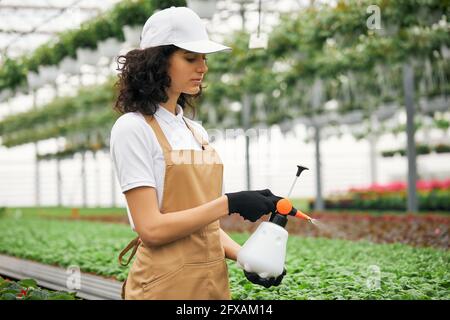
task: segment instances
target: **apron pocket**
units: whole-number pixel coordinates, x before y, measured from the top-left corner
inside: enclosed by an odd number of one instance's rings
[[[144,299],[159,300],[200,300],[216,299],[221,293],[215,291],[227,291],[228,287],[228,274],[226,269],[223,265],[225,262],[223,258],[218,260],[206,263],[192,263],[186,264],[181,267],[162,276],[155,280],[148,283],[143,286],[144,295]]]
[[[156,277],[152,280],[143,284],[143,287],[144,291],[155,286],[156,286],[162,282],[169,280],[179,273],[183,270],[184,266],[183,265],[179,267],[162,275]]]

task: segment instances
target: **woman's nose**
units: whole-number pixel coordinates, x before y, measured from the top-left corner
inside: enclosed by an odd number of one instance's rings
[[[207,62],[203,60],[201,63],[200,67],[198,67],[197,71],[200,73],[206,73],[208,71],[208,67],[206,63]]]

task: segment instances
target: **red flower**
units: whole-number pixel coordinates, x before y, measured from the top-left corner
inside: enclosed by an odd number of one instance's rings
[[[26,296],[28,289],[24,290],[23,288],[21,291],[17,296],[17,297],[21,297]]]

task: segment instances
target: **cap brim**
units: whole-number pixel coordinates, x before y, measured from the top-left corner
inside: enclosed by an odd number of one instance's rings
[[[199,53],[209,53],[232,50],[232,48],[220,44],[209,40],[200,40],[202,41],[198,41],[181,43],[173,44],[176,46],[183,49],[194,52]]]

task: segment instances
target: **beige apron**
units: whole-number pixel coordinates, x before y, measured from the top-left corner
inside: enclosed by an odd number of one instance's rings
[[[218,219],[212,223],[185,237],[160,246],[147,246],[137,237],[120,253],[119,262],[123,265],[127,265],[137,251],[136,257],[129,271],[128,277],[122,288],[122,299],[193,300],[200,299],[231,300],[227,265],[225,261],[225,255],[220,238],[220,225]],[[163,197],[162,205],[160,209],[161,213],[178,211],[192,208],[213,200],[221,196],[223,170],[223,166],[218,155],[212,147],[185,122],[197,141],[202,145],[202,150],[173,150],[168,142],[157,121],[153,116],[146,116],[146,120],[154,131],[163,151],[165,162],[165,171]],[[133,247],[133,251],[125,264],[122,263],[122,258]]]

